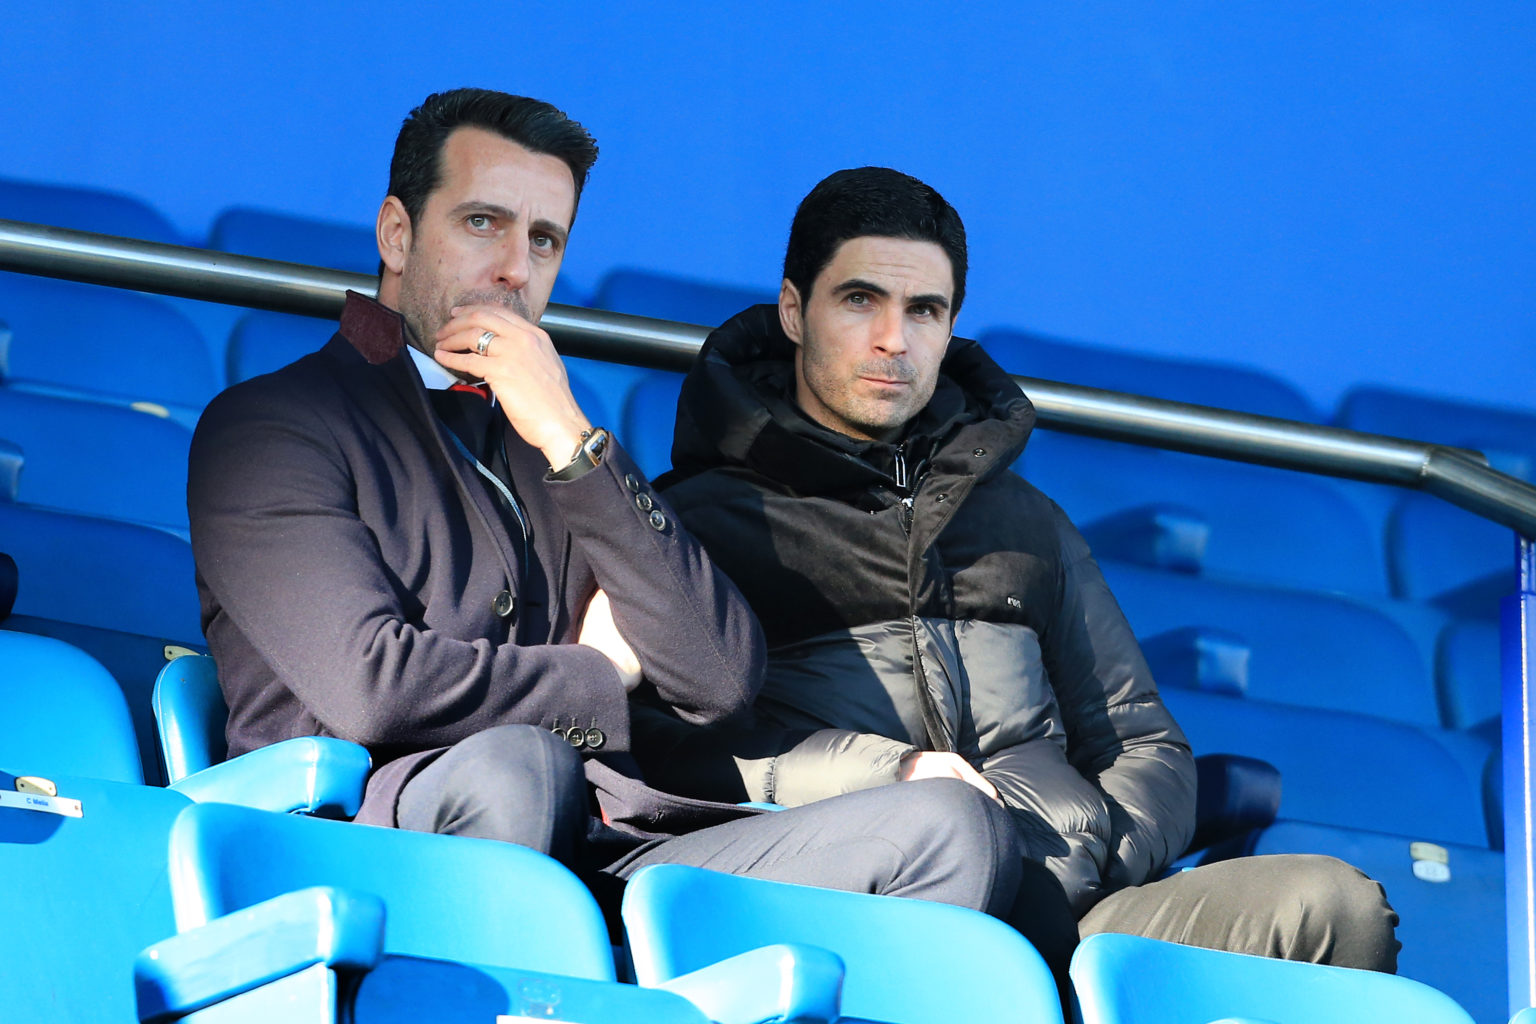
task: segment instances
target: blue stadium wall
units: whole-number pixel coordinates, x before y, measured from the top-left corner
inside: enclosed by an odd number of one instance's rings
[[[796,200],[828,170],[865,163],[891,163],[931,181],[963,212],[971,232],[973,272],[962,332],[1005,325],[1135,349],[1245,362],[1285,375],[1325,409],[1353,382],[1381,383],[1536,408],[1536,7],[1524,0],[1482,2],[1164,3],[406,3],[334,4],[277,0],[256,4],[55,0],[0,4],[0,176],[121,189],[155,204],[195,243],[225,206],[255,206],[356,223],[372,223],[398,119],[429,91],[472,83],[553,99],[592,128],[603,148],[565,267],[569,282],[586,292],[612,267],[637,266],[741,285],[771,286]]]

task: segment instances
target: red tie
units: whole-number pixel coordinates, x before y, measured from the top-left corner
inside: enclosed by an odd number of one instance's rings
[[[464,392],[475,394],[487,401],[491,401],[491,394],[489,386],[483,383],[479,384],[471,384],[459,382],[451,385],[448,390]]]

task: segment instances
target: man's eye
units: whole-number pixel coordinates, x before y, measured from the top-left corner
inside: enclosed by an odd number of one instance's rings
[[[488,215],[482,214],[473,214],[468,217],[466,221],[470,227],[476,230],[484,230],[489,229],[492,225],[492,220]]]
[[[554,241],[553,237],[547,234],[535,234],[531,240],[532,244],[536,247],[546,249],[554,248]]]
[[[914,316],[925,317],[936,315],[936,309],[930,304],[917,304],[910,308]]]
[[[868,304],[868,296],[862,293],[852,293],[848,296],[848,300],[852,305],[859,306]]]

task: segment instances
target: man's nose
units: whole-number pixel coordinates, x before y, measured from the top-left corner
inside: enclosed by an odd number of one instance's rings
[[[496,263],[493,270],[496,282],[512,290],[519,290],[527,284],[531,273],[529,240],[519,234],[511,234],[498,249]]]
[[[898,309],[886,309],[881,312],[873,326],[872,347],[879,353],[889,356],[902,355],[909,347],[905,333],[906,327],[906,319]]]

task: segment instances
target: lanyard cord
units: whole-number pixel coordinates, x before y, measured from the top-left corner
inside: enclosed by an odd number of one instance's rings
[[[448,434],[458,451],[473,465],[477,472],[495,487],[515,516],[523,536],[525,562],[527,557],[527,545],[531,537],[531,528],[523,511],[509,487],[493,472],[481,463],[469,450],[457,434],[450,430]],[[503,459],[506,459],[504,440],[502,446]]]

